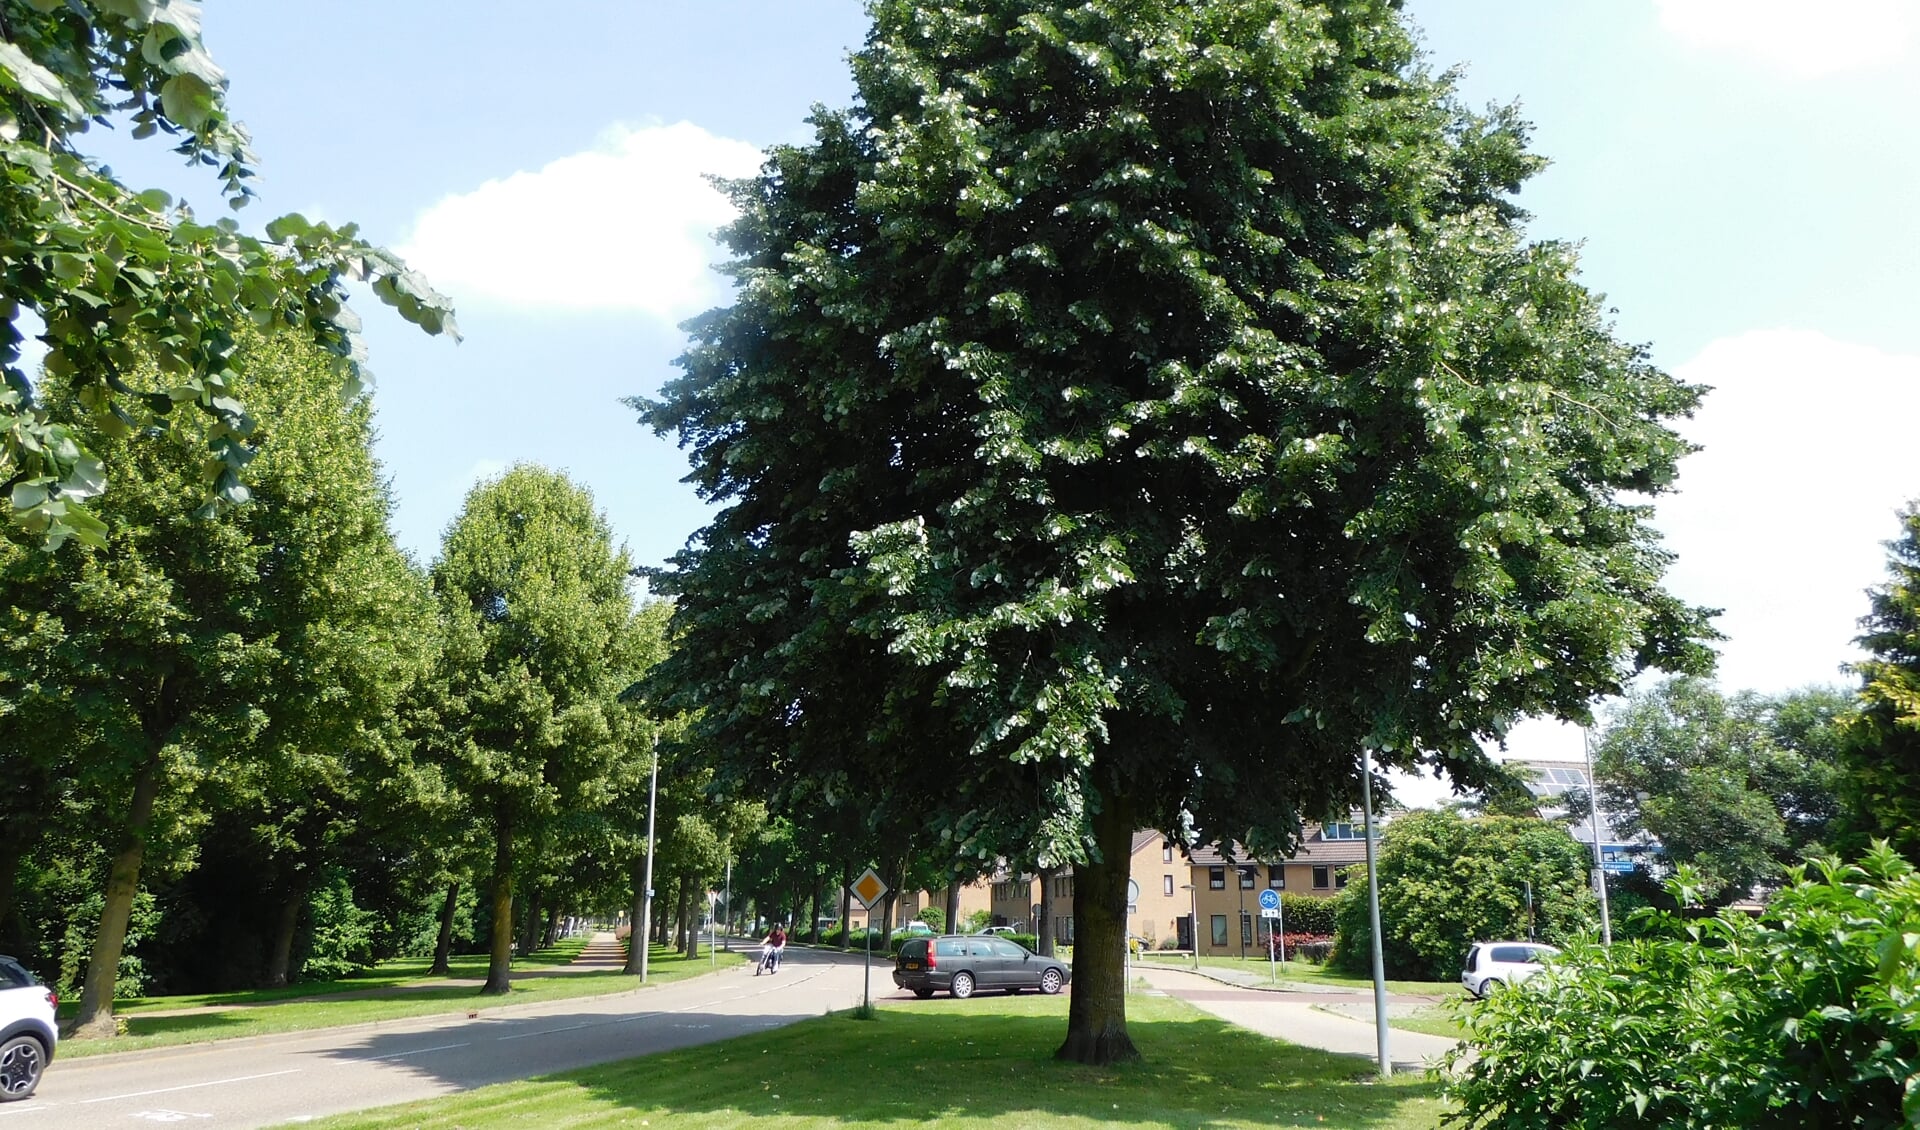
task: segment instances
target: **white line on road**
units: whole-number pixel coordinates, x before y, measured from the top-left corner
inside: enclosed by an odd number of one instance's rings
[[[171,1087],[81,1100],[78,1105],[84,1105],[121,1100],[152,1095],[234,1083],[298,1073],[300,1069],[289,1069],[281,1071],[193,1083]]]
[[[375,1062],[406,1057],[431,1052],[453,1049],[470,1046],[469,1042],[462,1042],[414,1049],[377,1056],[363,1057],[351,1057],[345,1061],[349,1062]]]

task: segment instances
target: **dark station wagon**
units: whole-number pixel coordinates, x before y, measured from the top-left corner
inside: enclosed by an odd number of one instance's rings
[[[1052,958],[1040,956],[1003,937],[948,935],[932,938],[916,938],[905,942],[896,956],[893,977],[895,984],[923,999],[944,990],[956,998],[967,998],[977,991],[1003,991],[1011,994],[1032,988],[1046,994],[1056,994],[1070,981],[1071,968]]]

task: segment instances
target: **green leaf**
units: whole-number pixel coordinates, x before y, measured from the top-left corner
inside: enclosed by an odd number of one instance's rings
[[[177,74],[167,80],[160,90],[162,107],[168,118],[178,124],[197,133],[206,129],[217,104],[215,90],[203,79],[193,74]]]
[[[84,114],[84,109],[79,101],[56,75],[27,56],[25,52],[10,41],[0,40],[0,78],[4,78],[6,85],[37,101],[58,107],[76,117]]]

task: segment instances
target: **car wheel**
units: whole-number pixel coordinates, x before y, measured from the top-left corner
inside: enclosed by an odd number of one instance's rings
[[[1504,982],[1497,978],[1492,978],[1482,983],[1479,995],[1480,999],[1485,999],[1506,987]]]
[[[966,999],[973,994],[975,987],[975,981],[971,974],[964,972],[954,974],[950,991],[952,996],[957,999]]]
[[[46,1050],[35,1036],[21,1034],[0,1045],[0,1103],[26,1099],[36,1088],[46,1063]]]
[[[1058,969],[1049,968],[1042,975],[1039,986],[1040,990],[1043,994],[1052,995],[1059,993],[1064,982]]]
[[[929,999],[934,995],[934,991],[930,988],[918,988],[913,990],[915,996],[919,999]]]

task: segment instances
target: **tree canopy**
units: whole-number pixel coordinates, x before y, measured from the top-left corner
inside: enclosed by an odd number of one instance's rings
[[[1743,896],[1754,884],[1778,881],[1788,865],[1823,854],[1832,845],[1838,806],[1835,783],[1839,717],[1848,709],[1844,693],[1817,687],[1775,697],[1746,692],[1727,697],[1705,680],[1682,677],[1630,696],[1597,736],[1593,757],[1602,807],[1618,831],[1630,837],[1644,831],[1658,840],[1669,862],[1690,864],[1706,897],[1722,902]]]
[[[1888,543],[1888,580],[1870,592],[1870,611],[1860,622],[1864,632],[1857,641],[1870,655],[1852,668],[1863,679],[1856,710],[1846,720],[1842,785],[1853,826],[1868,835],[1886,839],[1910,860],[1920,861],[1920,503],[1900,512],[1901,536]]]
[[[1076,989],[1063,1056],[1097,1062],[1129,1056],[1121,979],[1126,847],[1140,826],[1284,851],[1302,823],[1357,799],[1362,745],[1389,767],[1437,767],[1468,783],[1486,771],[1480,745],[1525,713],[1577,718],[1639,667],[1705,668],[1706,618],[1659,587],[1668,557],[1644,519],[1687,447],[1668,425],[1699,398],[1614,337],[1568,246],[1526,241],[1511,194],[1538,166],[1514,111],[1471,112],[1422,61],[1395,4],[1256,0],[1057,3],[876,0],[872,34],[853,62],[858,104],[815,116],[813,142],[771,150],[762,176],[733,185],[736,303],[695,321],[681,376],[641,412],[690,448],[693,484],[723,508],[666,575],[685,644],[660,670],[720,756],[779,781],[862,779],[927,802],[926,826],[961,853],[1043,856],[1076,865]]]
[[[247,362],[235,345],[241,326],[289,328],[314,341],[334,360],[336,382],[350,394],[359,386],[364,358],[342,280],[364,280],[405,318],[432,333],[455,333],[450,305],[395,256],[360,239],[351,223],[337,228],[290,214],[266,224],[264,238],[246,233],[231,219],[203,222],[163,192],[126,186],[80,148],[88,129],[120,123],[137,139],[165,133],[187,161],[213,170],[229,203],[238,209],[253,195],[254,159],[246,132],[227,105],[228,80],[203,47],[199,6],[186,0],[7,0],[0,4],[0,260],[0,472],[15,518],[54,547],[73,535],[101,545],[105,530],[86,502],[106,488],[105,470],[82,429],[45,401],[21,366],[19,314],[32,313],[44,324],[45,368],[92,418],[90,426],[123,436],[170,420],[176,406],[193,405],[206,416],[204,441],[211,452],[200,493],[215,505],[245,500],[242,472],[253,455],[254,422],[232,380]],[[158,387],[135,389],[129,378],[151,362],[165,377]]]

